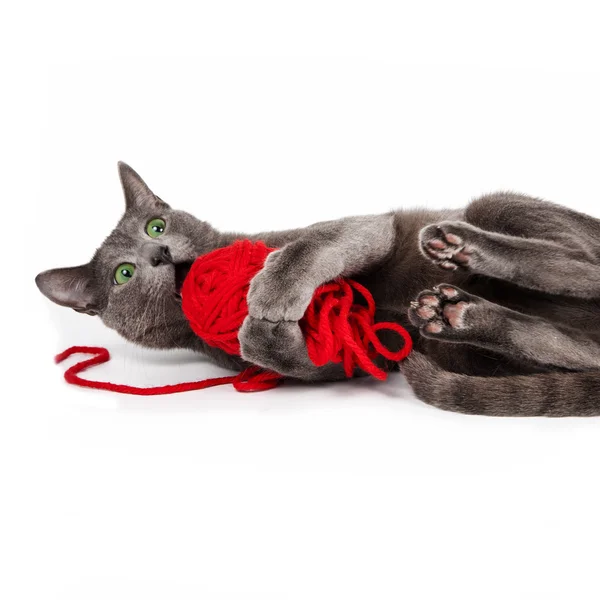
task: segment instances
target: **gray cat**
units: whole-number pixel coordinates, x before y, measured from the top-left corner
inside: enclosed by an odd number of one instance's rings
[[[186,348],[205,353],[220,364],[238,370],[252,363],[304,381],[326,381],[344,378],[341,366],[332,364],[317,368],[309,360],[298,323],[319,284],[340,276],[354,277],[372,292],[378,307],[377,320],[395,320],[409,329],[416,349],[400,366],[418,398],[445,410],[474,414],[505,416],[600,416],[600,220],[551,203],[513,193],[490,194],[473,201],[463,210],[447,211],[412,210],[319,223],[303,229],[248,235],[221,232],[185,212],[174,210],[154,194],[134,170],[120,162],[119,171],[127,206],[120,222],[87,265],[46,271],[36,277],[38,288],[53,302],[99,318],[128,340],[151,348]],[[248,237],[278,248],[252,282],[248,296],[249,314],[240,331],[241,359],[207,346],[191,330],[181,310],[180,286],[193,260],[199,255]],[[390,370],[399,368],[397,364],[383,363]],[[396,341],[393,337],[384,341],[391,347]]]

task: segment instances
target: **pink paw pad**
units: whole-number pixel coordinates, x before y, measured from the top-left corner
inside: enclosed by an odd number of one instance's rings
[[[436,296],[432,295],[424,295],[419,298],[420,305],[421,304],[427,306],[439,306],[440,302],[438,298]]]
[[[436,334],[438,334],[442,332],[443,326],[439,321],[434,321],[427,324],[424,329],[429,333]]]
[[[457,265],[449,261],[445,261],[441,263],[440,262],[440,266],[444,269],[449,270],[455,270],[458,268]]]
[[[454,234],[450,233],[446,233],[445,236],[448,243],[452,244],[457,246],[462,245],[463,241],[460,237]]]
[[[458,263],[462,265],[466,265],[469,263],[470,257],[470,253],[466,251],[463,248],[463,251],[456,253],[453,257],[454,260]]]
[[[426,320],[434,318],[436,316],[437,312],[435,308],[426,306],[422,306],[416,310],[417,314],[423,319],[427,319]]]
[[[447,248],[447,245],[441,240],[437,239],[433,239],[428,242],[428,245],[432,248],[438,250],[443,250]]]
[[[448,304],[444,307],[443,312],[444,316],[448,321],[451,327],[456,328],[462,327],[463,319],[465,310],[468,304],[468,303],[463,301],[456,304]]]
[[[447,298],[453,298],[457,296],[458,296],[458,291],[456,288],[449,286],[441,286],[437,289]]]

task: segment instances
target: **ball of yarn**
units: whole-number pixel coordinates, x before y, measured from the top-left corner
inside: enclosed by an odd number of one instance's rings
[[[351,377],[357,366],[379,379],[386,379],[386,373],[373,362],[378,354],[392,361],[402,360],[411,352],[412,341],[407,331],[397,323],[375,323],[375,304],[368,290],[351,279],[337,279],[318,288],[300,324],[306,340],[308,354],[314,365],[323,366],[329,362],[342,363],[347,376]],[[248,313],[247,294],[252,278],[262,269],[269,254],[274,250],[260,241],[242,240],[199,257],[193,264],[182,286],[182,308],[193,331],[209,345],[220,348],[231,355],[240,355],[239,330]],[[402,349],[392,352],[382,344],[376,333],[383,329],[394,331],[403,339]],[[354,294],[361,294],[367,305],[354,303]]]
[[[269,248],[262,242],[253,243],[248,240],[243,240],[226,247],[215,250],[196,259],[184,281],[181,289],[182,309],[193,331],[209,345],[220,348],[231,355],[240,355],[238,332],[248,313],[247,294],[252,279],[263,267],[267,257],[274,250]]]

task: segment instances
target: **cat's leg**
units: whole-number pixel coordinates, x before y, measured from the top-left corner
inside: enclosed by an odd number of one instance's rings
[[[468,344],[496,352],[517,360],[521,358],[542,365],[578,370],[600,369],[600,345],[578,332],[556,326],[540,318],[522,314],[467,293],[451,285],[442,284],[431,290],[423,291],[411,305],[409,318],[425,337],[442,341]]]
[[[425,227],[420,233],[420,244],[423,254],[442,268],[449,271],[462,270],[510,282],[523,287],[552,294],[585,298],[600,298],[600,265],[596,261],[594,255],[575,245],[569,248],[568,241],[562,242],[551,240],[518,237],[484,230],[465,222],[453,222],[447,221]]]
[[[317,287],[340,276],[349,276],[372,267],[386,258],[392,250],[395,238],[394,217],[391,213],[377,216],[356,217],[314,225],[304,230],[300,238],[295,240],[269,255],[264,267],[252,280],[248,295],[249,314],[239,332],[241,355],[245,360],[286,376],[310,381],[339,379],[345,377],[341,365],[315,366],[309,359],[304,339],[298,323],[303,316]]]
[[[281,321],[297,321],[302,318],[317,287],[340,276],[345,277],[368,270],[389,255],[393,248],[395,238],[394,215],[390,214],[354,217],[316,224],[304,229],[300,237],[269,255],[262,270],[252,279],[248,294],[249,316],[274,322]]]

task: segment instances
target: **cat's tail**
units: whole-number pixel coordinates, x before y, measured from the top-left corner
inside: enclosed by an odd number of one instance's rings
[[[445,410],[470,414],[497,416],[543,416],[556,417],[579,416],[600,416],[600,371],[594,371],[490,377],[469,376],[446,371],[418,352],[413,352],[400,366],[417,397],[427,403]]]

